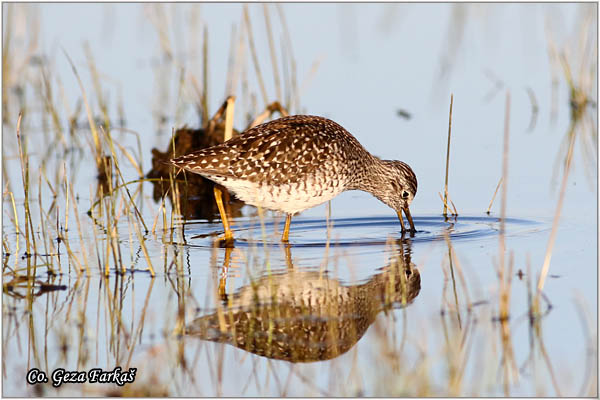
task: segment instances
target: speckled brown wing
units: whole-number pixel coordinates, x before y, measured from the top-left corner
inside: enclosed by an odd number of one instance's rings
[[[225,143],[171,160],[173,164],[189,171],[205,175],[215,175],[242,179],[252,182],[262,182],[272,185],[277,185],[296,182],[310,175],[325,175],[328,169],[336,169],[334,164],[343,165],[346,156],[352,156],[343,151],[346,144],[350,148],[362,147],[355,138],[337,123],[321,117],[303,115],[286,117],[260,125],[248,130]]]

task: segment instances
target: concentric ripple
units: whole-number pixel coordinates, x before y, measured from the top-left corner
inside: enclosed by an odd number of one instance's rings
[[[392,216],[374,217],[340,218],[331,220],[304,218],[300,216],[293,219],[290,234],[290,246],[295,247],[322,247],[334,245],[338,247],[365,246],[384,246],[390,239],[402,239],[398,219]],[[499,234],[500,226],[500,218],[488,216],[461,216],[446,219],[440,215],[435,216],[422,216],[414,217],[415,226],[419,229],[413,237],[405,233],[404,238],[409,238],[414,243],[441,240],[449,233],[451,240],[478,240]],[[281,246],[280,237],[283,227],[283,221],[268,217],[262,225],[259,221],[245,218],[236,220],[234,227],[235,246]],[[194,222],[188,221],[185,225],[187,244],[200,247],[211,246],[215,238],[222,233],[222,226],[218,223]],[[536,221],[512,218],[505,218],[505,230],[507,236],[526,234],[544,229],[544,224]]]

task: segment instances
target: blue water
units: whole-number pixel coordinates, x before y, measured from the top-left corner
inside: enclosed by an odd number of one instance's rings
[[[261,222],[254,207],[243,208],[243,216],[234,220],[235,245],[228,268],[224,270],[226,249],[213,247],[214,238],[222,233],[221,223],[174,218],[176,231],[162,231],[162,215],[155,233],[141,233],[157,278],[150,280],[145,253],[125,216],[118,223],[120,255],[135,273],[101,279],[99,271],[106,256],[106,235],[86,214],[97,176],[87,145],[90,136],[83,110],[79,112],[76,136],[84,151],[68,151],[60,144],[50,154],[47,175],[51,182],[65,168],[77,200],[91,277],[77,279],[64,244],[57,244],[63,273],[51,282],[67,287],[35,296],[30,320],[22,288],[3,295],[3,395],[20,396],[37,392],[23,380],[27,368],[111,368],[128,363],[138,368],[138,385],[167,388],[171,395],[239,396],[470,395],[504,395],[497,317],[501,190],[489,215],[485,213],[501,175],[506,93],[510,92],[510,136],[505,237],[507,269],[513,260],[510,328],[518,375],[508,391],[512,396],[556,395],[547,366],[538,352],[531,367],[527,285],[535,286],[547,249],[562,173],[563,145],[570,122],[569,89],[559,64],[551,62],[549,40],[566,55],[579,79],[581,29],[597,30],[596,4],[282,4],[296,62],[300,102],[290,111],[328,116],[349,130],[373,155],[408,162],[418,176],[419,188],[411,209],[418,233],[402,237],[395,213],[367,193],[349,192],[293,218],[289,248],[294,268],[325,272],[345,287],[366,282],[389,263],[401,238],[421,276],[421,292],[407,308],[380,314],[357,344],[335,360],[299,365],[261,357],[221,344],[173,336],[179,314],[187,320],[216,306],[219,278],[227,276],[227,292],[241,290],[259,277],[289,269],[285,248],[279,240],[285,218],[267,212]],[[62,49],[69,54],[80,74],[95,116],[100,114],[82,43],[89,43],[113,120],[124,110],[126,127],[139,134],[143,173],[149,172],[151,148],[166,149],[173,127],[198,125],[196,84],[201,85],[203,27],[209,31],[209,109],[213,112],[223,103],[232,24],[240,34],[241,4],[3,4],[4,30],[12,17],[14,63],[24,60],[32,25],[40,27],[39,42],[33,53],[46,61],[68,148],[75,141],[68,133],[67,122],[82,94]],[[542,321],[543,339],[562,396],[589,395],[582,387],[586,371],[597,363],[597,284],[597,175],[595,158],[589,166],[584,155],[597,149],[596,109],[591,109],[593,127],[583,126],[576,147],[544,292],[552,307]],[[38,168],[46,151],[56,144],[40,96],[31,83],[40,78],[40,67],[29,59],[13,82],[22,85],[28,105],[21,130],[31,156],[33,218],[38,223]],[[19,209],[19,222],[24,221],[20,166],[16,148],[15,123],[19,105],[14,85],[8,92],[8,122],[3,127],[4,184],[9,183]],[[249,96],[239,76],[234,127],[243,129],[247,113],[262,109],[264,104],[245,36],[242,41]],[[248,4],[255,43],[269,101],[277,100],[262,5]],[[449,393],[447,349],[458,347],[463,334],[470,344],[461,392]],[[449,193],[460,215],[444,220],[439,193],[443,192],[450,94],[454,94]],[[23,239],[17,254],[11,201],[3,197],[3,235],[13,254],[4,257],[5,268],[25,267]],[[144,183],[135,202],[150,227],[160,208],[151,198],[152,185]],[[103,396],[105,387],[68,386],[57,392],[51,388],[45,394]],[[269,7],[279,65],[284,32],[275,7]],[[71,204],[68,235],[76,257],[84,258]],[[113,129],[112,135],[137,158],[137,136]],[[42,176],[42,209],[48,212],[54,199]],[[120,163],[126,182],[139,177],[125,157]],[[64,192],[59,192],[58,204],[59,226],[65,227]],[[527,88],[534,92],[539,111],[534,114]],[[49,278],[42,267],[35,290]],[[188,370],[178,359],[182,343]],[[400,109],[412,115],[408,120],[397,115]],[[449,268],[448,252],[454,253],[452,273]],[[597,102],[596,81],[589,95]],[[92,256],[100,247],[101,261]],[[597,46],[595,32],[589,45]],[[165,30],[161,43],[158,27]]]

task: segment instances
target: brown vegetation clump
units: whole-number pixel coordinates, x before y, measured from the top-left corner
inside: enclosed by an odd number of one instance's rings
[[[168,173],[178,173],[170,164],[169,160],[174,157],[216,145],[223,142],[225,122],[217,122],[213,124],[209,123],[207,128],[192,129],[185,126],[177,130],[166,151],[162,152],[156,148],[152,148],[152,168],[145,177],[150,178],[162,178],[165,180],[153,182],[153,199],[158,202],[166,193],[173,202]],[[178,190],[182,214],[185,219],[205,219],[212,221],[214,217],[218,215],[218,209],[213,194],[215,183],[197,174],[186,174],[185,178],[181,173],[177,175],[176,184],[180,185]],[[233,217],[241,216],[241,209],[244,203],[229,195],[228,204]],[[235,129],[232,134],[237,135],[238,133]]]

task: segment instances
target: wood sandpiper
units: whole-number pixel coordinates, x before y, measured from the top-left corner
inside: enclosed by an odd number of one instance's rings
[[[319,116],[297,115],[281,118],[256,126],[221,144],[169,160],[177,167],[203,176],[225,187],[243,201],[250,205],[287,213],[282,241],[288,242],[292,215],[328,201],[346,190],[360,190],[368,192],[397,212],[403,234],[406,230],[403,220],[402,210],[406,215],[412,235],[416,232],[409,208],[417,190],[417,180],[414,172],[405,162],[393,160],[382,160],[372,155],[345,129],[334,121]],[[223,205],[221,190],[215,187],[214,193],[225,230],[224,239],[229,242],[234,240]]]

